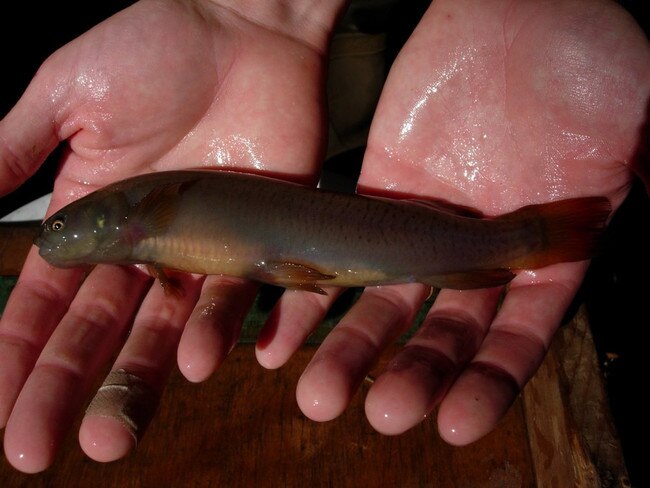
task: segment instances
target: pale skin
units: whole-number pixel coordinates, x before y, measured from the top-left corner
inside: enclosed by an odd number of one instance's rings
[[[527,204],[574,196],[606,195],[616,209],[625,196],[632,176],[628,164],[635,150],[650,91],[648,42],[633,21],[613,4],[602,2],[493,2],[436,2],[423,18],[392,69],[374,119],[360,179],[360,191],[383,194],[393,191],[443,198],[496,215]],[[206,164],[280,174],[307,183],[314,183],[324,142],[322,77],[328,37],[340,5],[328,2],[293,2],[291,9],[275,8],[275,3],[236,2],[228,9],[209,2],[142,1],[60,50],[43,66],[19,103],[0,123],[0,194],[5,194],[27,179],[59,141],[69,140],[49,212],[101,185],[139,173]],[[184,297],[170,297],[144,273],[130,268],[98,266],[80,287],[81,271],[53,269],[32,250],[0,323],[0,422],[5,425],[5,454],[14,467],[31,473],[51,465],[60,441],[88,397],[99,370],[121,346],[113,369],[123,368],[139,376],[155,390],[161,390],[174,360],[189,381],[204,381],[226,358],[257,289],[252,283],[226,277],[183,277]],[[520,274],[513,282],[500,310],[495,311],[500,289],[465,292],[442,290],[419,333],[403,348],[371,387],[365,402],[368,421],[381,433],[398,434],[414,426],[439,405],[438,428],[445,441],[462,446],[492,430],[540,363],[563,314],[583,277],[587,263],[572,263]],[[418,285],[369,288],[320,347],[297,385],[297,400],[304,414],[315,420],[328,420],[340,415],[380,352],[409,325],[430,290]],[[333,288],[327,296],[295,291],[284,293],[255,348],[259,362],[267,368],[281,367],[315,327],[339,292]],[[133,439],[115,419],[86,415],[79,431],[80,445],[91,458],[106,461],[122,457],[134,447]]]

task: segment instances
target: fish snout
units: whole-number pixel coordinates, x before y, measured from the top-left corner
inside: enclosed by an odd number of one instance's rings
[[[40,248],[41,248],[44,246],[45,242],[45,240],[42,235],[42,232],[34,238],[33,243],[36,246]]]

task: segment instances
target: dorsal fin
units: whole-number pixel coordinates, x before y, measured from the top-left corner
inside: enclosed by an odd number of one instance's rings
[[[411,203],[418,204],[437,211],[448,213],[454,215],[471,218],[485,218],[485,215],[480,211],[472,207],[453,203],[446,200],[430,199],[425,200],[423,199],[407,199],[406,201]]]

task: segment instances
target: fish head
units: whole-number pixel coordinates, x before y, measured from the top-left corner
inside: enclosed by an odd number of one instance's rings
[[[39,254],[49,263],[59,267],[71,267],[90,264],[123,262],[131,254],[131,244],[128,237],[127,224],[129,205],[123,193],[98,191],[68,205],[52,215],[42,223],[40,233],[34,242],[39,248]]]

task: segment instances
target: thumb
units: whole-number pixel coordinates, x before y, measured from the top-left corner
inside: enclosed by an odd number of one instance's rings
[[[46,76],[41,68],[17,103],[12,109],[0,122],[0,196],[7,194],[15,189],[36,172],[48,155],[55,149],[59,142],[55,121],[56,105],[52,98],[52,92],[46,80]]]

